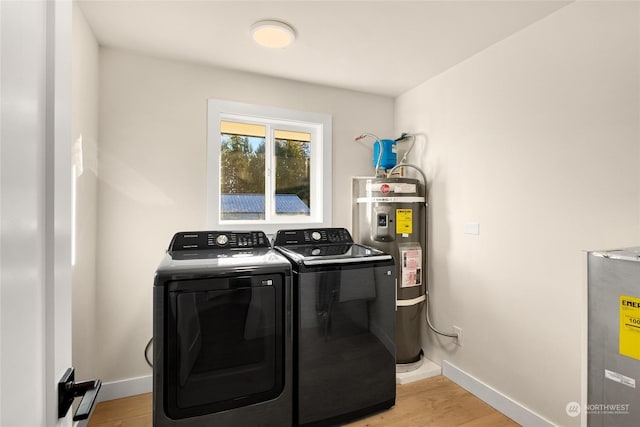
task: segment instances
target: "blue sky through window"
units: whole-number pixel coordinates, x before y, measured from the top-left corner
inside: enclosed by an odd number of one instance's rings
[[[253,151],[256,152],[259,146],[265,143],[265,138],[259,137],[248,137],[249,143],[251,146]]]

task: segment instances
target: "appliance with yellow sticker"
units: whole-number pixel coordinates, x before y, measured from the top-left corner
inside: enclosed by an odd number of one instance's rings
[[[451,339],[456,339],[461,347],[461,336],[459,331],[449,332],[437,329],[429,316],[428,267],[427,240],[428,209],[427,196],[427,177],[418,165],[405,162],[416,141],[416,136],[404,133],[397,141],[412,141],[411,145],[404,154],[400,162],[384,173],[380,174],[380,165],[376,164],[376,173],[374,177],[354,177],[352,181],[353,210],[352,215],[352,229],[354,240],[358,243],[376,248],[394,256],[398,281],[396,285],[396,321],[395,336],[397,372],[400,384],[418,379],[420,375],[404,375],[420,368],[425,359],[422,354],[420,329],[423,322],[437,335]],[[405,177],[405,171],[418,175],[422,180]],[[355,140],[361,139],[372,134],[363,134]]]
[[[398,281],[396,288],[396,363],[406,369],[417,368],[421,359],[420,328],[422,321],[421,311],[425,301],[426,285],[425,269],[427,264],[426,249],[426,214],[425,185],[416,179],[403,177],[393,177],[377,178],[353,178],[353,237],[356,242],[376,248],[394,256]]]
[[[587,426],[592,427],[640,427],[640,247],[625,249],[589,252],[588,257],[588,326]]]

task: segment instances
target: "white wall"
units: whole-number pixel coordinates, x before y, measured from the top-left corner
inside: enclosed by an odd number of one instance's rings
[[[423,333],[426,356],[439,362],[445,359],[557,425],[577,426],[580,419],[566,416],[566,403],[581,400],[581,352],[585,350],[581,337],[586,280],[584,250],[639,244],[640,232],[639,29],[640,15],[637,3],[576,2],[482,52],[397,98],[396,130],[421,133],[413,157],[424,169],[430,182],[430,283],[434,323],[443,330],[455,325],[463,327],[464,347],[459,349],[446,340]],[[480,236],[463,234],[464,223],[480,223]]]
[[[74,1],[73,5],[72,64],[72,130],[73,162],[77,166],[76,179],[76,195],[75,220],[76,224],[75,243],[75,263],[73,267],[73,365],[76,369],[76,377],[81,380],[96,375],[96,348],[98,339],[96,328],[96,231],[97,207],[97,167],[99,51],[97,42],[78,5]]]
[[[107,48],[100,48],[100,86],[97,251],[97,295],[98,376],[106,382],[148,375],[152,372],[144,362],[143,349],[152,332],[152,286],[155,269],[173,234],[178,231],[206,228],[206,108],[208,97],[330,114],[333,118],[333,217],[335,226],[350,226],[350,176],[372,174],[370,147],[353,142],[354,136],[366,131],[382,135],[393,135],[393,99],[389,98],[189,64],[156,59]]]

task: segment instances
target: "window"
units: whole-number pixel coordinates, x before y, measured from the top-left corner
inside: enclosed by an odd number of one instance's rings
[[[259,229],[271,234],[282,228],[295,228],[327,226],[331,225],[331,115],[311,113],[217,100],[209,100],[208,111],[208,223],[214,229]]]

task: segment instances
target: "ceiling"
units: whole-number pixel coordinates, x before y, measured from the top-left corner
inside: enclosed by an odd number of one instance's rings
[[[389,96],[397,96],[570,3],[566,1],[515,0],[509,1],[303,1],[205,1],[183,0],[164,1],[144,0],[80,0],[79,4],[100,45],[128,50],[162,58],[174,59]],[[254,44],[249,33],[250,25],[265,18],[285,21],[295,29],[297,38],[294,44],[284,49],[267,49]]]

